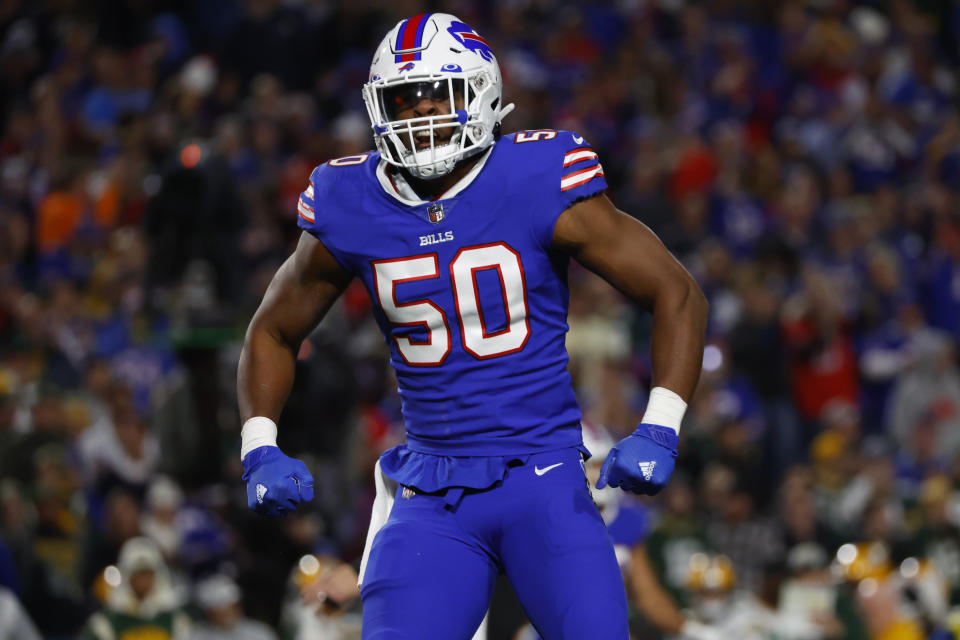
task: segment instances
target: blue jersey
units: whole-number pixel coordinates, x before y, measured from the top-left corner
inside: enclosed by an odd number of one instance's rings
[[[474,177],[432,202],[411,201],[396,190],[386,164],[374,152],[333,160],[316,168],[300,200],[298,224],[319,239],[344,268],[362,280],[372,298],[375,316],[388,344],[399,385],[409,450],[417,453],[447,456],[505,456],[575,446],[581,444],[580,414],[567,369],[565,338],[568,301],[567,256],[550,248],[558,215],[578,200],[602,192],[607,186],[596,154],[582,138],[570,132],[539,130],[501,136],[477,166]]]

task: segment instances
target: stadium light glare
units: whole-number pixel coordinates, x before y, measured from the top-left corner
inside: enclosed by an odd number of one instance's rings
[[[320,562],[313,554],[306,554],[299,561],[299,569],[304,575],[311,576],[316,575],[320,570]]]
[[[859,595],[865,598],[873,597],[879,591],[879,584],[877,580],[873,578],[865,578],[858,586],[858,591]]]
[[[851,565],[857,557],[857,550],[855,545],[851,543],[846,543],[839,548],[837,552],[837,560],[844,565]]]
[[[203,151],[199,144],[192,143],[185,146],[181,152],[180,157],[182,165],[186,168],[191,169],[196,167],[202,159]]]
[[[900,574],[905,579],[914,579],[919,573],[920,563],[915,557],[909,557],[904,559],[900,566]]]
[[[717,370],[723,365],[723,354],[720,348],[714,345],[709,345],[704,348],[702,367],[704,371],[712,372]]]
[[[121,584],[122,580],[122,575],[118,568],[114,565],[110,565],[104,569],[104,580],[110,587],[115,588]]]

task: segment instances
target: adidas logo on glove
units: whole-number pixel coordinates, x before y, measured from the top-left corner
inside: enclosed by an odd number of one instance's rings
[[[643,476],[646,481],[650,481],[656,464],[655,460],[644,462],[639,462],[638,464],[640,469]]]

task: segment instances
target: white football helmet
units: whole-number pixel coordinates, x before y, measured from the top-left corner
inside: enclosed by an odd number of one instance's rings
[[[363,96],[372,125],[375,141],[384,159],[392,165],[406,169],[417,178],[430,179],[449,174],[458,162],[481,152],[494,143],[501,119],[514,108],[501,106],[502,81],[498,64],[488,43],[470,27],[451,14],[428,13],[416,15],[401,21],[386,35],[375,53],[368,82],[363,88]],[[431,110],[422,114],[412,110],[425,99],[441,104],[449,103],[448,113],[441,114]],[[416,116],[398,120],[397,113],[408,110]]]

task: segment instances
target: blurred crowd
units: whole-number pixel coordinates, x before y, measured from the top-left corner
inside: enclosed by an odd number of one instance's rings
[[[600,153],[614,203],[650,226],[697,278],[712,304],[702,379],[685,419],[678,471],[664,496],[635,504],[645,515],[635,540],[679,603],[707,622],[790,615],[812,621],[814,629],[776,637],[899,639],[960,637],[960,110],[960,3],[943,0],[792,0],[421,1],[319,0],[1,0],[0,16],[0,638],[116,638],[147,620],[158,638],[356,637],[356,599],[318,604],[308,586],[360,556],[373,497],[372,466],[379,453],[403,439],[396,386],[363,289],[356,282],[299,352],[294,390],[280,422],[280,446],[307,461],[316,479],[317,499],[282,522],[258,519],[247,511],[241,477],[234,375],[244,330],[276,268],[296,245],[296,201],[314,165],[373,146],[360,94],[375,45],[400,18],[427,10],[454,12],[490,41],[505,77],[505,100],[518,104],[504,130],[559,128],[582,133]],[[587,420],[621,438],[642,415],[650,382],[649,317],[593,276],[572,265],[569,346],[575,386]],[[636,639],[659,637],[639,618],[632,626]],[[731,631],[731,638],[770,638],[775,633]]]

